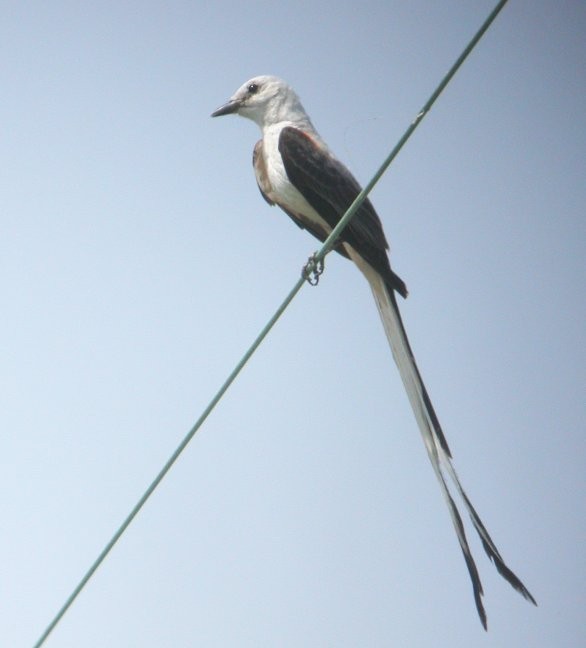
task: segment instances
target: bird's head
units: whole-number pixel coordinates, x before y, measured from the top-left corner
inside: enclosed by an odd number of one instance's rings
[[[294,90],[285,82],[279,78],[274,76],[263,75],[252,78],[243,84],[232,96],[229,101],[213,112],[211,116],[215,117],[230,114],[236,114],[250,119],[257,123],[261,128],[285,121],[308,121],[308,118]]]

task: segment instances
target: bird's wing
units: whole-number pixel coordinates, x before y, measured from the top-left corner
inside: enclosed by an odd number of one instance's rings
[[[344,165],[337,160],[329,151],[309,134],[296,128],[288,126],[282,129],[279,138],[279,150],[289,180],[308,202],[333,229],[361,191],[360,185]],[[370,201],[366,199],[340,236],[340,240],[351,245],[385,280],[391,288],[406,298],[407,290],[403,281],[391,270],[387,254],[388,246],[380,220]]]
[[[266,167],[266,162],[263,151],[263,141],[259,140],[256,144],[253,151],[253,166],[259,190],[261,194],[267,203],[272,206],[276,204],[286,213],[297,226],[308,231],[315,237],[323,243],[329,234],[325,229],[321,229],[317,224],[304,218],[290,209],[276,198],[271,197],[273,194]],[[339,253],[349,259],[348,254],[340,242],[333,248]]]

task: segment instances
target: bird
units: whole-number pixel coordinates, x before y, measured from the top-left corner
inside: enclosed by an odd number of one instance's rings
[[[251,78],[239,87],[229,100],[214,111],[212,117],[234,114],[250,119],[260,127],[262,136],[253,149],[253,166],[260,193],[269,205],[277,205],[299,226],[323,242],[361,191],[361,186],[344,164],[337,159],[314,127],[297,94],[285,81],[273,75],[262,75]],[[469,516],[486,553],[502,576],[526,599],[535,605],[536,601],[524,584],[506,564],[462,486],[452,462],[452,454],[417,365],[399,310],[397,297],[406,298],[408,293],[405,282],[391,268],[388,252],[389,247],[381,221],[370,200],[366,198],[335,244],[334,250],[355,263],[370,285],[389,344],[417,422],[429,458],[447,506],[471,580],[476,609],[483,627],[487,631],[487,618],[483,603],[483,589],[479,573],[467,540],[464,524],[453,494],[453,490]]]

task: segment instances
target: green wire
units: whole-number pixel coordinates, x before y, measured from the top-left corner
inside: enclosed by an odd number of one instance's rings
[[[436,100],[489,27],[508,0],[501,0],[496,6],[438,86],[396,145],[369,182],[359,194],[319,250],[310,260],[303,274],[238,363],[192,427],[107,544],[67,599],[33,647],[40,648],[96,571],[176,461],[251,357],[292,301],[310,275],[318,270],[325,257],[332,249],[341,232],[357,211],[362,203],[428,112]]]

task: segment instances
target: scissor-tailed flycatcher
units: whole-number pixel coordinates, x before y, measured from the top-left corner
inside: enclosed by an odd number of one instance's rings
[[[277,204],[298,226],[307,230],[323,242],[360,192],[359,184],[345,166],[335,158],[314,128],[297,95],[284,81],[272,76],[258,76],[243,84],[227,103],[212,113],[213,117],[235,113],[253,120],[262,130],[262,139],[254,146],[253,163],[258,185],[263,196],[270,205]],[[448,507],[472,582],[476,605],[483,627],[487,627],[486,616],[482,601],[482,584],[466,538],[463,522],[447,484],[444,472],[449,476],[467,511],[487,553],[501,575],[528,600],[535,604],[535,600],[520,580],[506,565],[462,487],[452,464],[449,447],[418,369],[399,312],[395,292],[405,298],[407,294],[406,284],[391,269],[387,254],[388,246],[381,223],[370,201],[366,199],[347,227],[342,232],[336,250],[353,261],[363,273],[371,287],[389,343],[416,418],[432,465]]]

